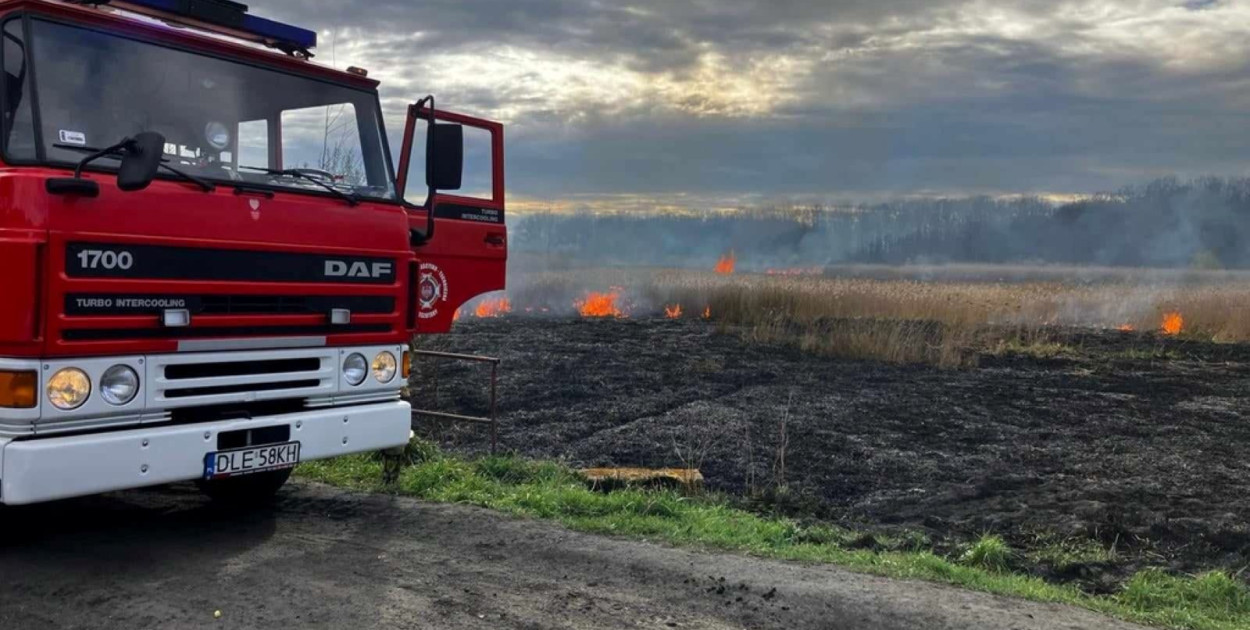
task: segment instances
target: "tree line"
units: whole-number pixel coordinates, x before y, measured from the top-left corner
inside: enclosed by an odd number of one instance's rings
[[[1170,177],[1060,205],[1034,196],[1003,199],[984,197],[910,200],[842,207],[807,206],[758,208],[737,212],[690,215],[634,214],[529,214],[513,222],[513,250],[614,264],[702,266],[731,250],[749,268],[860,263],[900,264],[943,263],[1091,264],[1121,266],[1250,268],[1250,178],[1205,178],[1181,181]]]

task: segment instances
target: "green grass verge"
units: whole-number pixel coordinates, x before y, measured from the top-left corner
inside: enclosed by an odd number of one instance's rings
[[[361,455],[302,464],[298,477],[358,490],[395,493],[438,502],[472,504],[526,517],[554,520],[571,529],[801,561],[831,563],[859,571],[897,578],[923,579],[1032,600],[1070,604],[1133,621],[1166,627],[1214,630],[1250,628],[1250,589],[1237,579],[1219,571],[1195,576],[1175,576],[1153,569],[1139,572],[1117,594],[1097,596],[1008,570],[1012,550],[1000,539],[987,535],[955,559],[939,556],[919,546],[912,551],[877,551],[848,548],[858,534],[825,525],[806,526],[789,519],[760,515],[734,508],[715,496],[692,497],[668,490],[629,489],[606,492],[591,490],[570,470],[558,464],[511,457],[467,459],[441,453],[427,443],[416,441],[407,449],[406,462],[395,485],[382,484],[383,465],[378,457]]]

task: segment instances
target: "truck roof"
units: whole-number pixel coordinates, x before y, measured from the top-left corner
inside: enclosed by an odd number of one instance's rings
[[[261,63],[297,73],[317,76],[355,87],[375,90],[380,83],[373,79],[328,67],[309,60],[264,47],[259,44],[235,38],[220,30],[199,27],[192,21],[180,20],[175,24],[103,4],[96,6],[72,4],[58,0],[0,0],[0,15],[8,15],[21,11],[25,11],[113,31],[148,41],[164,42],[184,48]]]

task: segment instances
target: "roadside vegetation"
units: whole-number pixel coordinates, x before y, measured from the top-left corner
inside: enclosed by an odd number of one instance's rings
[[[689,494],[670,489],[627,488],[608,491],[591,488],[572,470],[560,464],[505,456],[466,458],[441,452],[436,446],[418,439],[412,442],[401,457],[353,456],[303,464],[298,471],[300,478],[365,491],[394,493],[434,501],[482,506],[523,517],[549,519],[575,530],[799,561],[829,563],[889,577],[931,580],[1004,595],[1080,606],[1133,621],[1166,627],[1217,630],[1250,628],[1250,589],[1239,579],[1219,570],[1194,576],[1174,575],[1153,568],[1138,572],[1115,593],[1095,595],[1013,571],[1013,563],[1020,554],[1000,538],[988,534],[955,554],[936,554],[922,537],[900,537],[896,544],[863,547],[864,534],[825,524],[806,524],[787,518],[753,513],[734,507],[726,498],[711,494]],[[1039,551],[1051,562],[1080,562],[1108,551],[1055,542]],[[383,482],[385,467],[393,474],[393,483]]]

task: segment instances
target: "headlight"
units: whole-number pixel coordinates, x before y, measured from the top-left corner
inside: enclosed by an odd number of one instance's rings
[[[364,356],[358,353],[354,353],[346,358],[343,364],[342,371],[344,378],[349,384],[354,386],[359,385],[364,381],[368,373],[369,367]]]
[[[139,389],[139,377],[133,369],[125,365],[114,365],[104,372],[100,384],[100,392],[105,401],[116,406],[126,405],[134,399]]]
[[[65,368],[56,372],[49,380],[46,386],[46,395],[51,404],[61,410],[71,410],[80,407],[89,397],[91,390],[91,382],[86,373],[77,368]]]
[[[374,359],[372,365],[372,371],[375,378],[379,383],[388,383],[395,377],[397,369],[397,362],[395,357],[391,352],[383,351],[378,354]]]

